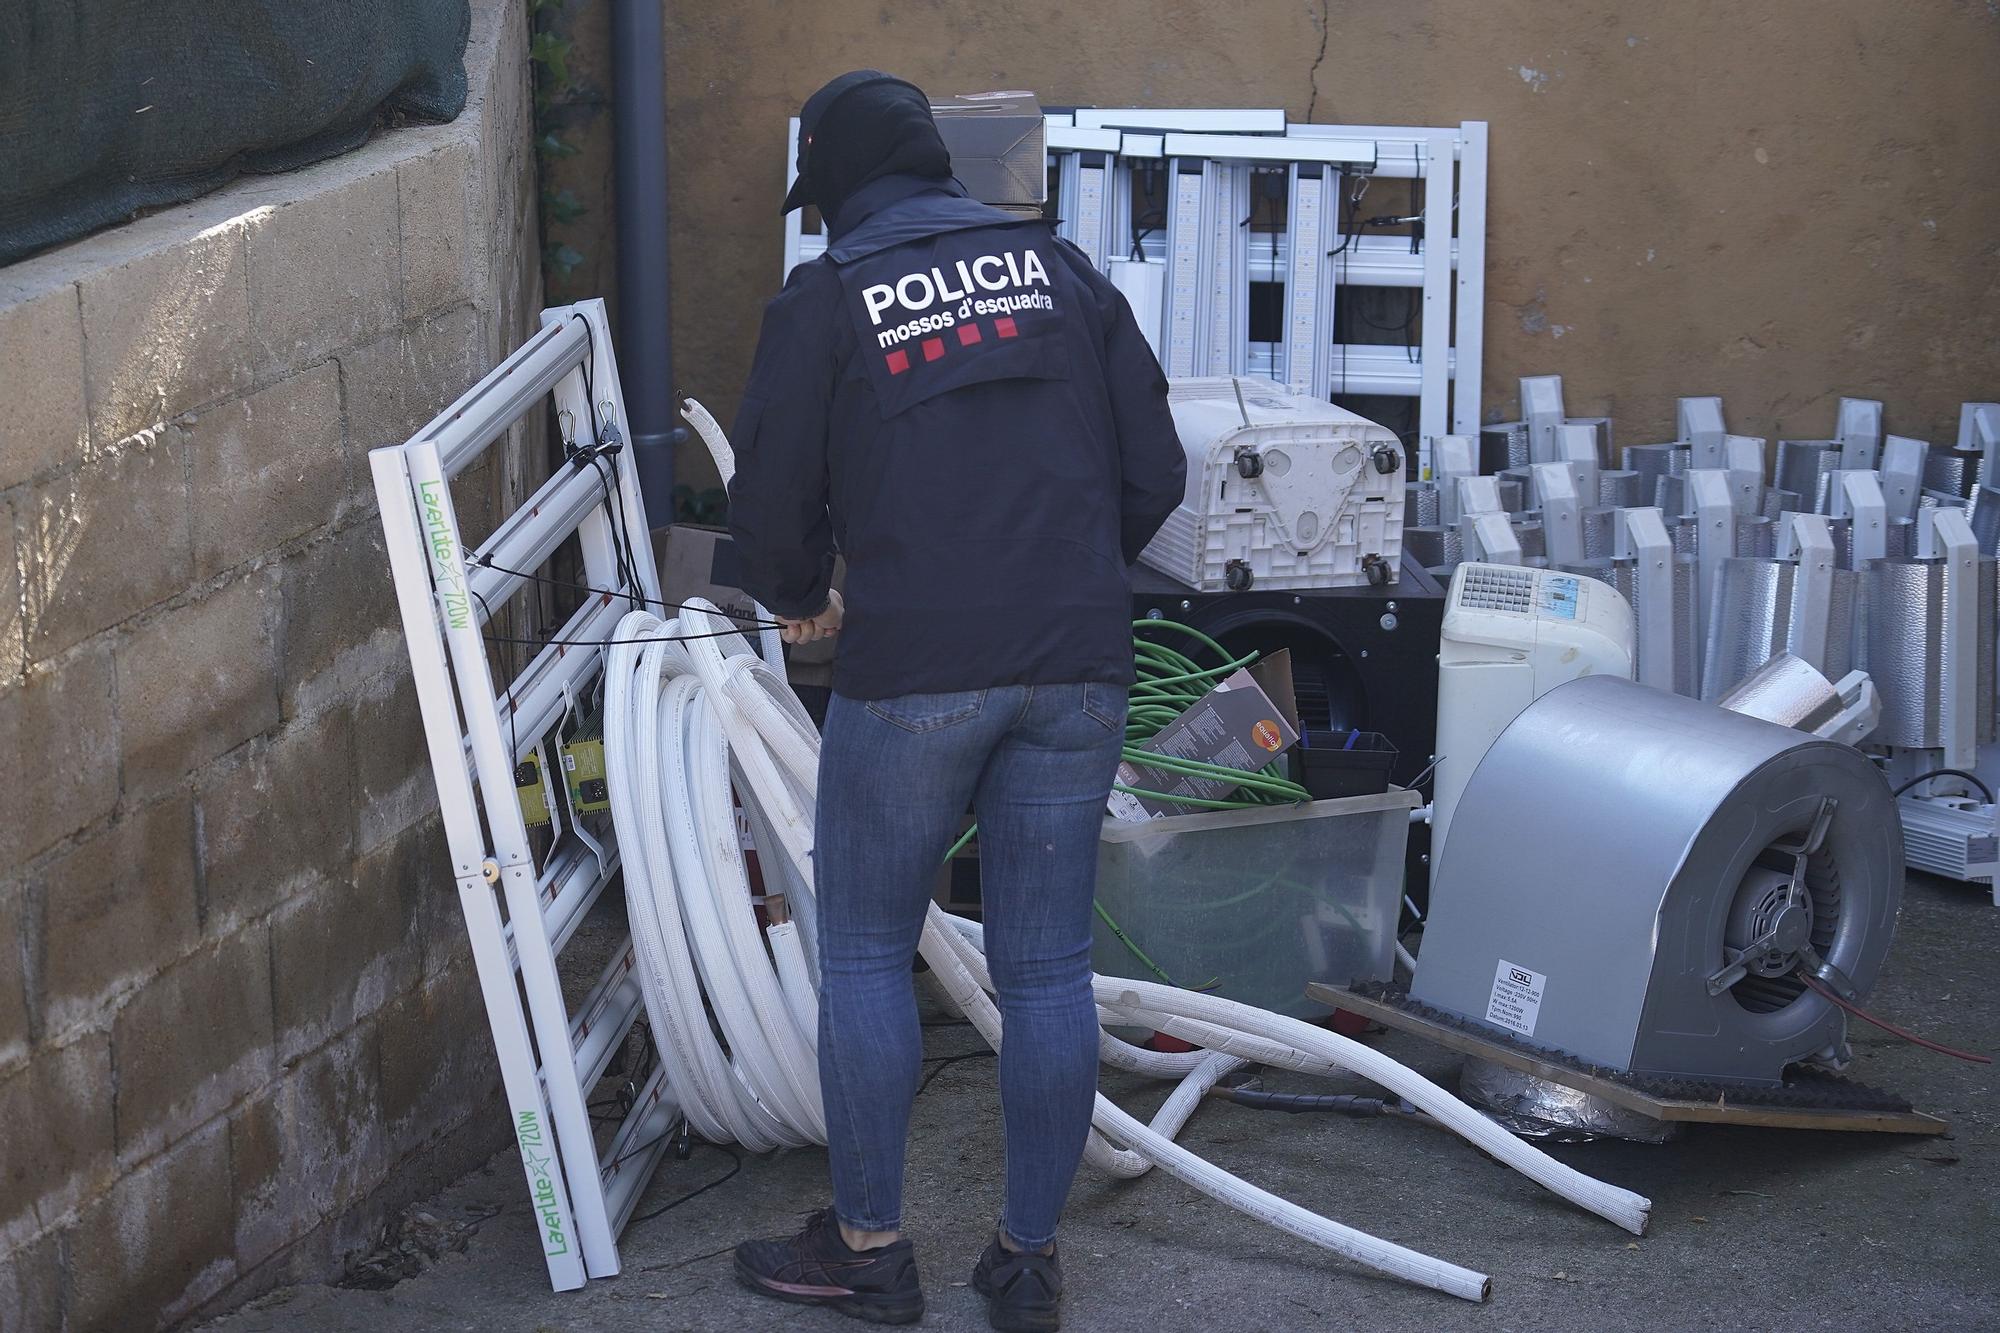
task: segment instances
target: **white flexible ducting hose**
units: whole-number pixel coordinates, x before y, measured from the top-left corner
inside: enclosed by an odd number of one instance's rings
[[[696,1133],[756,1150],[826,1141],[817,1077],[812,820],[817,780],[818,733],[785,679],[768,629],[762,657],[739,635],[613,646],[607,665],[605,748],[614,821],[625,846],[626,892],[649,1019],[677,1098]],[[1650,1205],[1646,1198],[1574,1171],[1512,1136],[1422,1076],[1364,1045],[1289,1018],[1215,997],[1140,981],[1098,977],[1093,988],[1106,1025],[1151,1027],[1205,1048],[1187,1054],[1154,1053],[1103,1033],[1100,1055],[1112,1067],[1182,1081],[1147,1125],[1098,1095],[1085,1159],[1114,1176],[1136,1176],[1155,1166],[1236,1209],[1385,1273],[1477,1302],[1491,1286],[1486,1276],[1348,1228],[1246,1183],[1171,1141],[1216,1081],[1248,1060],[1318,1074],[1349,1070],[1408,1100],[1469,1141],[1563,1197],[1636,1233],[1643,1233]],[[976,925],[931,907],[919,948],[945,994],[997,1051],[1002,1034]],[[758,933],[731,797],[741,800],[768,886],[784,892],[793,919]],[[696,602],[675,622],[634,611],[619,623],[615,639],[658,639],[725,632],[733,626],[705,603]],[[726,482],[734,457],[713,419],[690,398],[683,413],[712,450]]]

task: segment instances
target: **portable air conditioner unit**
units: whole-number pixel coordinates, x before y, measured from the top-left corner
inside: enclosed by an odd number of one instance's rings
[[[1634,620],[1629,604],[1611,585],[1560,572],[1470,562],[1455,569],[1446,603],[1440,642],[1436,752],[1439,757],[1432,811],[1432,855],[1440,867],[1451,859],[1450,825],[1460,795],[1493,742],[1530,704],[1556,686],[1591,674],[1631,679],[1634,669]]]
[[[1141,556],[1142,563],[1198,591],[1319,589],[1395,582],[1400,567],[1404,500],[1404,452],[1394,432],[1327,402],[1290,393],[1269,379],[1236,377],[1198,377],[1170,381],[1169,403],[1187,458],[1186,496]]]

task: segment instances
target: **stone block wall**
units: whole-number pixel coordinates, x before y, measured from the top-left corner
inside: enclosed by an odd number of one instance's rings
[[[0,840],[0,1329],[74,1332],[162,1327],[290,1279],[332,1277],[398,1207],[480,1160],[506,1138],[489,1039],[449,874],[364,454],[405,438],[529,332],[540,303],[526,25],[521,5],[474,0],[470,105],[453,125],[388,129],[357,152],[289,176],[262,177],[0,271],[0,751],[8,761]],[[522,427],[460,484],[461,504],[489,513],[540,477],[544,440]]]

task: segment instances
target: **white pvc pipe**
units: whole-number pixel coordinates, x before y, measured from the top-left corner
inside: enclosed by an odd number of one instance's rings
[[[1476,1146],[1558,1194],[1636,1234],[1644,1234],[1650,1208],[1648,1199],[1580,1173],[1499,1128],[1493,1121],[1406,1066],[1361,1043],[1301,1021],[1219,997],[1148,982],[1098,976],[1092,982],[1099,1006],[1115,1013],[1121,1025],[1149,1027],[1194,1045],[1309,1073],[1352,1072],[1412,1103]],[[971,931],[959,929],[965,960],[976,974],[983,973],[983,961],[973,949]]]
[[[1492,1120],[1418,1074],[1372,1048],[1302,1021],[1214,996],[1132,980],[1100,977],[1094,982],[1099,1001],[1157,1027],[1161,1032],[1221,1050],[1231,1050],[1239,1033],[1284,1045],[1298,1053],[1293,1067],[1309,1072],[1348,1070],[1397,1094],[1492,1156],[1558,1194],[1636,1234],[1644,1235],[1650,1211],[1649,1199],[1582,1174],[1507,1133]]]
[[[1216,1079],[1241,1061],[1219,1064],[1204,1060],[1148,1126],[1140,1123],[1100,1093],[1094,1101],[1092,1134],[1086,1146],[1085,1159],[1118,1176],[1137,1175],[1154,1164],[1205,1194],[1283,1230],[1393,1276],[1480,1302],[1491,1290],[1487,1276],[1405,1248],[1312,1213],[1236,1177],[1173,1143],[1172,1138]],[[965,933],[942,930],[935,907],[925,932],[925,958],[937,966],[928,947],[934,937],[947,941],[955,951],[953,963],[983,974],[983,963]],[[1101,1134],[1129,1146],[1121,1150],[1102,1140]],[[979,1012],[968,1011],[976,1026],[983,1026]],[[1106,978],[1093,981],[1101,994]],[[1127,1021],[1146,1021],[1135,1012]]]

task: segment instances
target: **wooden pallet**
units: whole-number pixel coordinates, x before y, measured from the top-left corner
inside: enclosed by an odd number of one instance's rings
[[[1913,1110],[1899,1112],[1821,1107],[1809,1108],[1730,1103],[1724,1096],[1712,1101],[1667,1098],[1407,1011],[1389,1002],[1314,982],[1307,987],[1308,997],[1320,1004],[1342,1009],[1383,1025],[1430,1040],[1459,1053],[1495,1062],[1519,1073],[1542,1078],[1658,1120],[1818,1130],[1883,1132],[1920,1135],[1941,1135],[1950,1127],[1943,1119]]]

